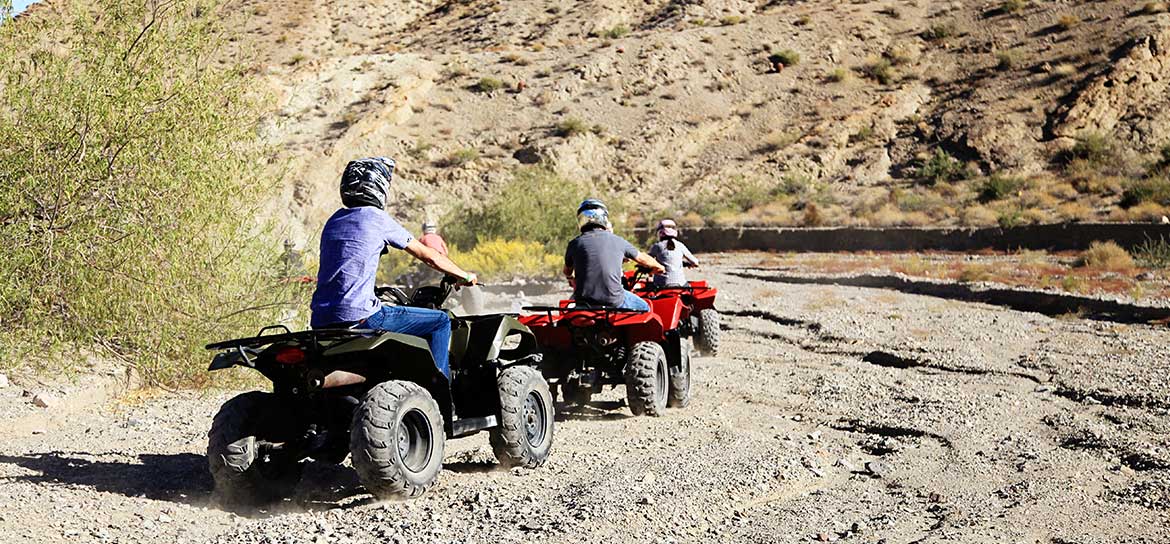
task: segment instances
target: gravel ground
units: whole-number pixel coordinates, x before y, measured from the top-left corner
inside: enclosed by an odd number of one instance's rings
[[[689,407],[656,419],[630,417],[621,389],[607,392],[591,407],[561,412],[552,458],[538,470],[499,470],[484,435],[451,442],[439,485],[417,501],[374,503],[347,467],[310,466],[296,496],[269,511],[235,514],[210,505],[210,482],[202,452],[212,414],[234,392],[170,393],[71,408],[68,402],[47,409],[61,412],[30,431],[26,409],[2,415],[11,422],[0,433],[0,542],[236,543],[353,542],[846,542],[1022,542],[1067,543],[1170,542],[1170,365],[1165,358],[1170,334],[1165,328],[1052,318],[987,306],[860,288],[771,284],[725,274],[744,264],[731,257],[704,273],[720,287],[726,341],[720,357],[695,359],[696,396]]]

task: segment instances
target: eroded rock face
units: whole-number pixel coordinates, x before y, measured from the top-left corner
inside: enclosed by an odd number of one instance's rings
[[[1084,132],[1095,132],[1114,135],[1129,142],[1136,149],[1148,152],[1166,143],[1170,124],[1170,33],[1167,17],[1159,31],[1135,40],[1126,54],[1115,62],[1113,68],[1087,85],[1063,113],[1053,132],[1056,137],[1075,137]]]

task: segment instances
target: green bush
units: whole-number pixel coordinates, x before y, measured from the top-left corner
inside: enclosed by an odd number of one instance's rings
[[[627,35],[631,32],[630,28],[628,26],[620,24],[600,32],[601,37],[609,39],[618,39]]]
[[[931,26],[921,34],[922,38],[928,41],[941,41],[956,35],[957,31],[956,27],[951,23],[940,23]]]
[[[1165,206],[1170,205],[1170,178],[1156,177],[1129,181],[1123,192],[1120,203],[1121,207],[1128,208],[1146,202],[1153,202]]]
[[[971,178],[971,171],[962,163],[941,149],[936,149],[934,153],[922,163],[918,170],[918,177],[925,185],[934,185],[941,182],[953,182]]]
[[[558,123],[555,127],[555,135],[566,138],[588,133],[591,130],[588,124],[579,118],[571,117]]]
[[[453,168],[460,167],[475,161],[480,157],[479,151],[473,148],[462,148],[451,153],[437,162],[438,166]]]
[[[1139,263],[1146,267],[1163,269],[1170,268],[1170,241],[1161,236],[1155,240],[1149,238],[1144,242],[1135,247],[1133,251],[1133,255]]]
[[[479,208],[461,208],[452,211],[444,221],[447,238],[452,244],[471,250],[482,240],[497,239],[531,241],[537,242],[555,254],[564,251],[565,244],[577,234],[576,207],[586,197],[599,195],[590,192],[585,184],[562,178],[546,167],[529,167],[516,170],[511,179]],[[608,201],[612,220],[620,217],[620,202]]]
[[[262,165],[265,151],[255,142],[261,102],[247,92],[259,86],[237,70],[221,68],[216,62],[218,5],[184,0],[164,4],[95,0],[83,8],[65,2],[58,17],[0,21],[0,222],[0,361],[20,362],[26,350],[98,345],[137,366],[147,380],[158,383],[187,384],[205,379],[203,343],[253,333],[289,304],[302,302],[282,279],[277,236],[261,222],[275,176]]]
[[[894,68],[891,62],[888,59],[880,58],[867,63],[857,69],[862,76],[873,80],[883,85],[887,85],[893,82],[896,76]]]
[[[995,174],[982,181],[978,188],[979,200],[986,202],[1003,199],[1016,193],[1025,187],[1027,181],[1022,178]]]
[[[778,64],[786,67],[798,65],[802,56],[797,52],[790,49],[785,49],[779,51],[773,52],[769,55],[768,59],[771,64]]]
[[[475,92],[486,93],[490,93],[501,89],[505,87],[505,83],[500,79],[488,77],[484,77],[477,81],[472,87]]]

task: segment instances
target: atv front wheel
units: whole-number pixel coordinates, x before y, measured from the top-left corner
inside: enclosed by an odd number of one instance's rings
[[[700,354],[707,356],[714,356],[718,354],[721,330],[720,329],[720,315],[714,308],[709,308],[700,311],[698,316],[699,324],[699,330],[695,337],[695,343]]]
[[[217,499],[226,506],[255,506],[277,501],[290,495],[300,480],[303,466],[300,462],[274,459],[262,451],[261,444],[280,442],[281,438],[275,435],[280,425],[279,404],[274,394],[255,391],[241,394],[224,403],[214,418],[208,437],[207,455],[209,470],[212,475]]]
[[[550,452],[553,439],[554,413],[552,397],[547,383],[539,371],[527,366],[513,366],[503,370],[498,379],[501,409],[499,426],[490,430],[489,439],[497,459],[506,467],[522,466],[528,468],[536,468],[544,463]]]
[[[678,366],[670,369],[668,406],[674,408],[682,408],[688,406],[691,395],[691,342],[685,338],[680,341],[680,362]]]
[[[361,481],[368,491],[382,499],[396,497],[418,497],[435,483],[442,467],[445,436],[442,416],[438,406],[427,390],[412,382],[388,381],[377,385],[370,390],[354,413],[350,437],[351,462]]]
[[[630,352],[625,370],[626,388],[628,402],[634,415],[660,416],[667,406],[669,371],[665,352],[657,342],[638,342]]]

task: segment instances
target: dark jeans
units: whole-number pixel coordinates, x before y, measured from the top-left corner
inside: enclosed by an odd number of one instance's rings
[[[427,340],[436,365],[443,374],[450,379],[449,356],[451,333],[451,324],[447,313],[442,311],[402,306],[383,306],[381,310],[357,324],[355,328],[387,331],[422,337]]]

